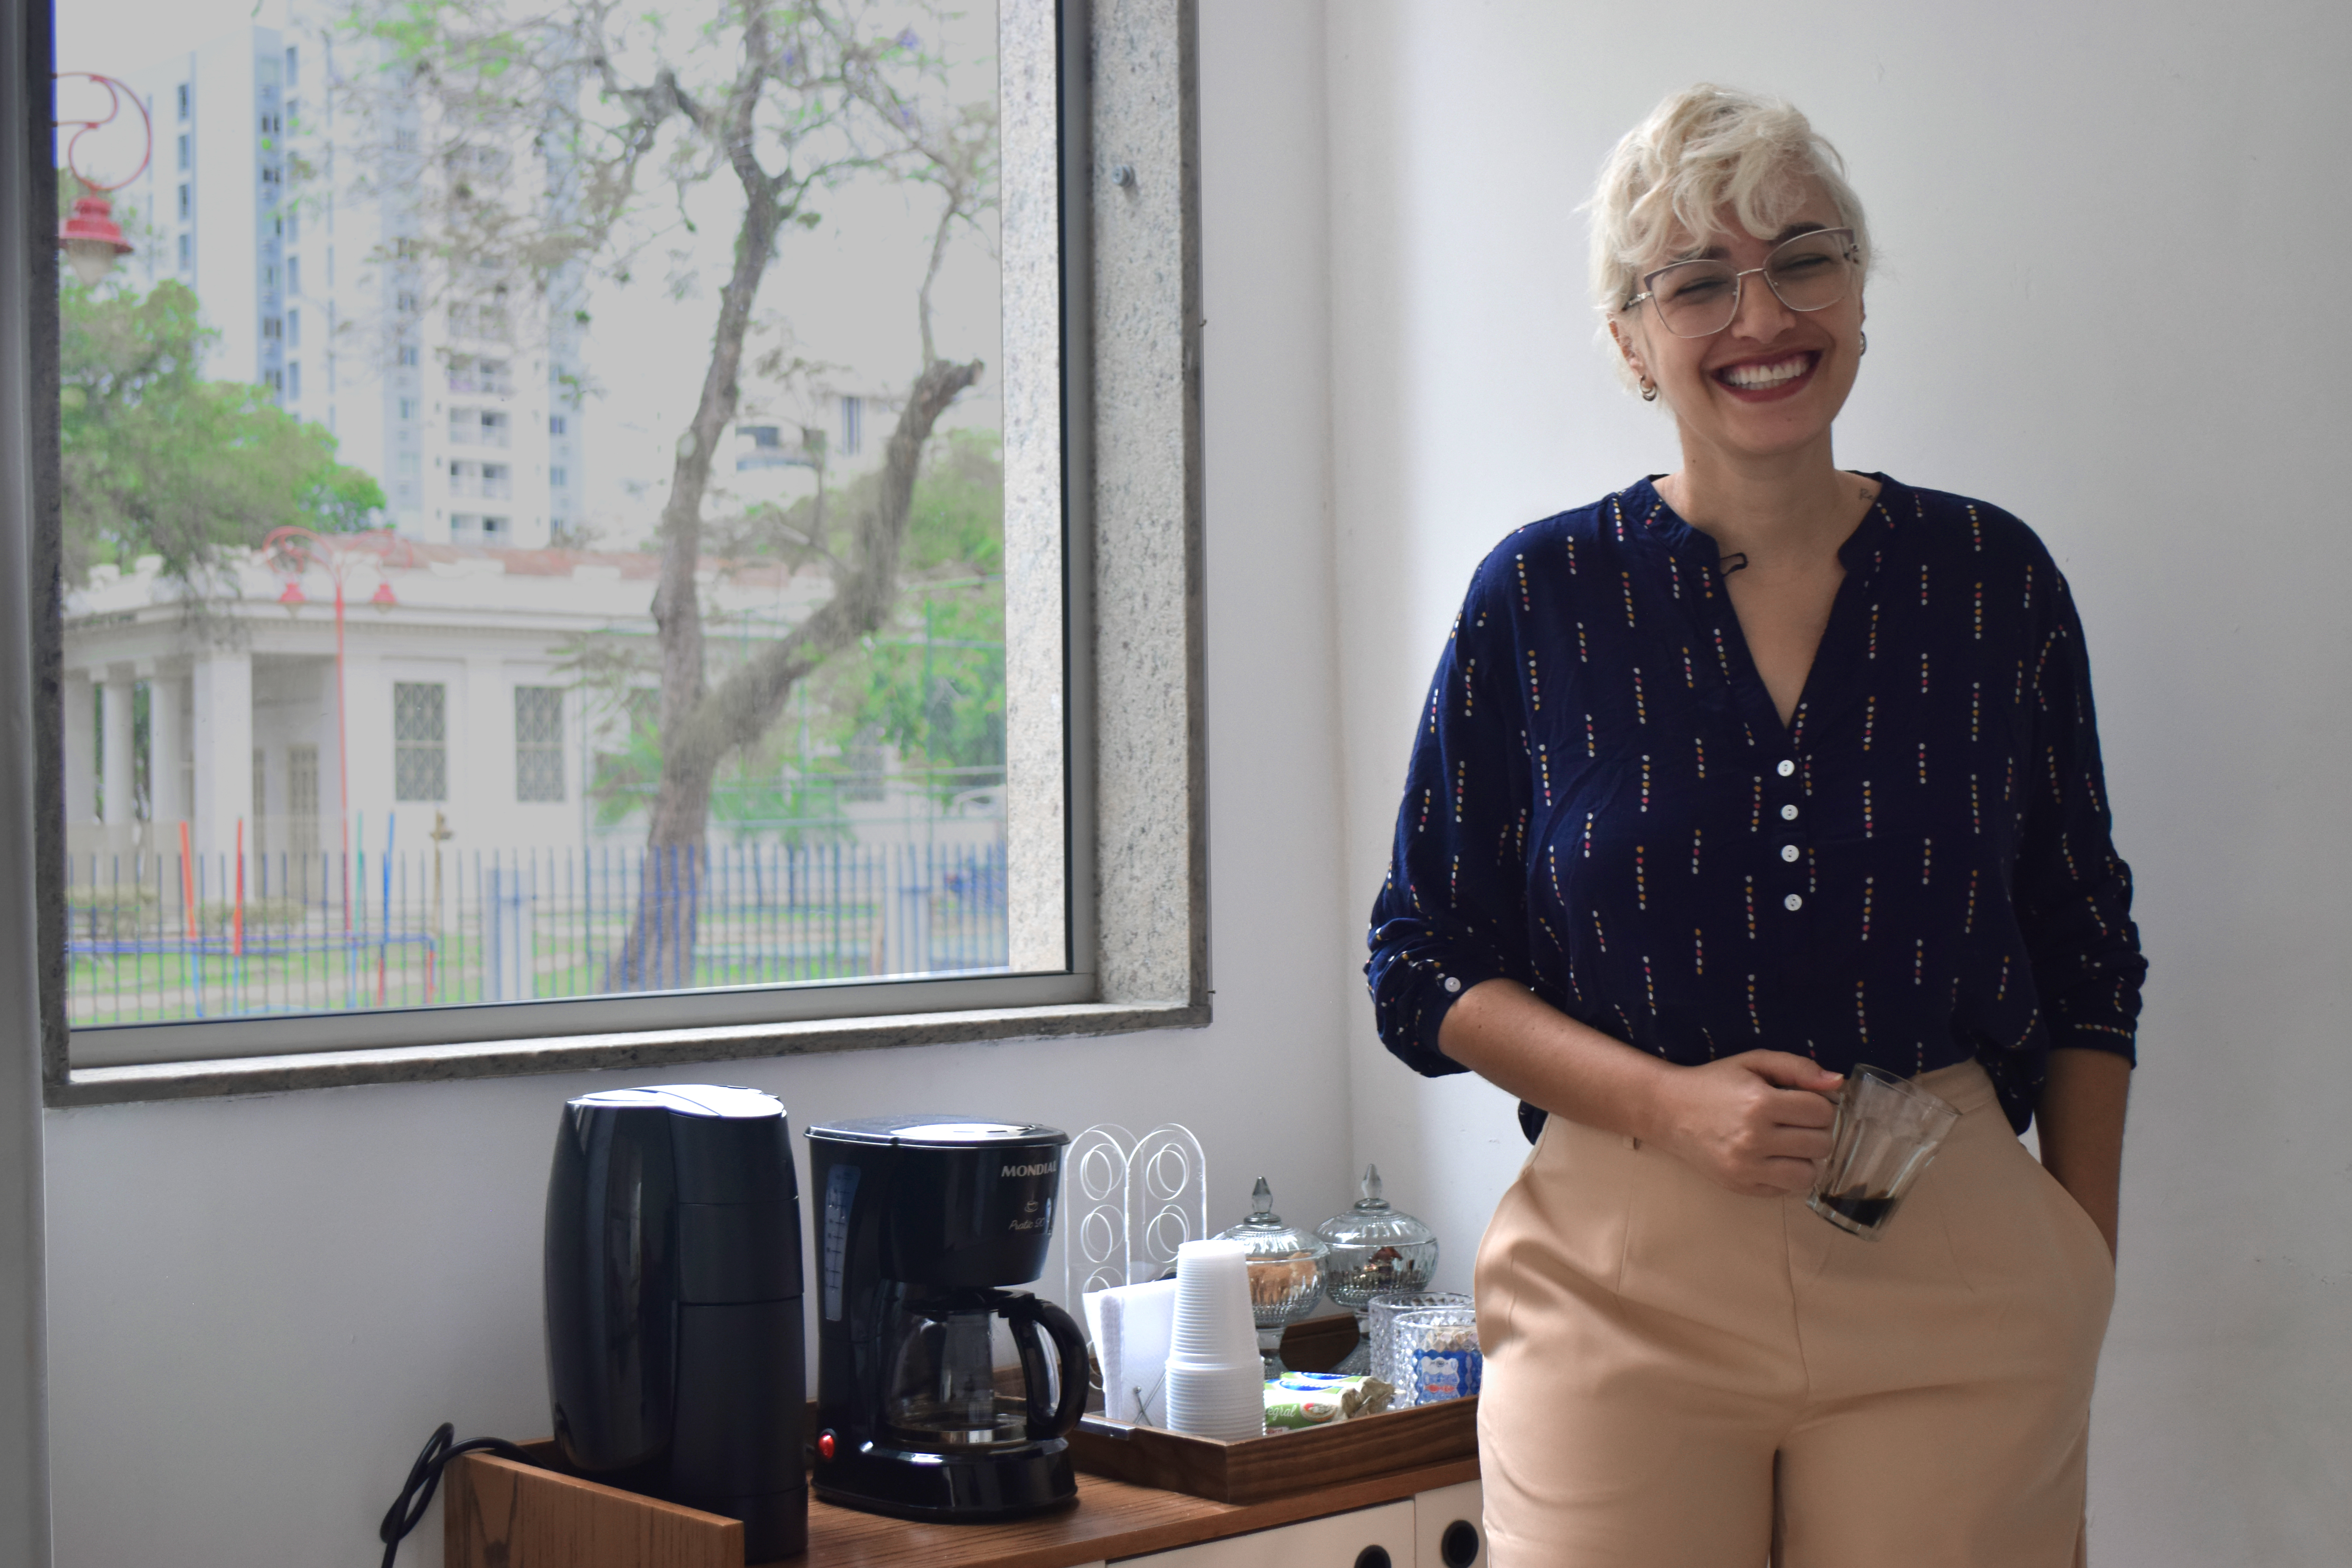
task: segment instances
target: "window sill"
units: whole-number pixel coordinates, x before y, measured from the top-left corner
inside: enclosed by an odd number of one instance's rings
[[[287,1092],[303,1089],[593,1070],[631,1069],[889,1047],[1120,1034],[1150,1029],[1200,1027],[1211,1021],[1206,1002],[1073,1004],[769,1024],[467,1043],[73,1069],[47,1098],[58,1108]]]

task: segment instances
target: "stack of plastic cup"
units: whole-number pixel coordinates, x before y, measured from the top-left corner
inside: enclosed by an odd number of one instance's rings
[[[1244,1245],[1229,1241],[1195,1241],[1179,1247],[1176,1302],[1166,1374],[1166,1414],[1170,1428],[1192,1436],[1231,1441],[1264,1436],[1265,1385],[1249,1289]]]

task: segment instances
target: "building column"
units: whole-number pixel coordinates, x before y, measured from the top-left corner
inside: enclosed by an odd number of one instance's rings
[[[88,824],[97,820],[96,734],[93,684],[85,674],[67,674],[62,683],[64,744],[64,783],[66,819],[68,824]]]
[[[127,830],[134,819],[134,680],[129,667],[110,668],[101,689],[100,721],[102,740],[101,818],[110,830],[110,839]],[[128,847],[128,839],[121,839],[117,847]]]
[[[187,752],[187,728],[184,721],[185,681],[179,675],[161,672],[150,679],[150,726],[149,765],[151,817],[155,829],[151,847],[160,854],[177,853],[177,824],[188,818],[190,805],[183,796],[183,773]]]
[[[236,851],[239,822],[249,815],[252,799],[252,660],[249,652],[212,649],[197,658],[193,676],[193,727],[195,796],[192,816],[197,851],[209,856],[226,856]]]

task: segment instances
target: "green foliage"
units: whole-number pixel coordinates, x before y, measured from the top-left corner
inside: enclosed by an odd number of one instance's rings
[[[260,385],[201,380],[199,354],[211,334],[200,325],[196,295],[177,281],[163,281],[143,297],[120,289],[89,289],[70,279],[60,289],[64,570],[80,583],[93,563],[129,565],[140,554],[160,555],[167,574],[184,578],[200,571],[223,549],[257,546],[271,529],[292,523],[343,533],[366,529],[385,502],[374,478],[337,462],[334,437],[276,406]]]
[[[893,628],[841,662],[835,680],[855,694],[845,722],[852,732],[874,734],[898,746],[908,763],[932,770],[938,795],[1001,782],[1005,755],[1005,693],[1003,562],[1003,492],[1001,434],[992,430],[958,429],[934,440],[916,484],[906,546],[906,588]]]
[[[898,607],[888,629],[821,665],[761,745],[732,758],[713,782],[711,824],[740,837],[782,828],[788,842],[823,841],[846,834],[843,801],[871,783],[861,773],[877,744],[897,745],[907,766],[931,771],[931,791],[943,801],[962,790],[1001,784],[1005,751],[1003,562],[1003,508],[1001,437],[993,430],[961,429],[935,437],[919,475],[909,515]],[[566,672],[594,691],[604,712],[626,716],[626,739],[598,757],[590,790],[599,827],[614,828],[651,805],[658,784],[662,752],[654,722],[655,658],[646,640],[595,633],[567,650]],[[819,510],[812,497],[786,510],[707,527],[706,537],[730,561],[807,560],[807,541],[820,536]],[[824,510],[831,536],[869,502],[877,481],[869,473],[832,493]],[[713,626],[712,656],[724,658],[730,639]]]

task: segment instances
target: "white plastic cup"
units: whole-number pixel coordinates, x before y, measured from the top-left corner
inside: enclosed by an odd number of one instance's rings
[[[1264,1382],[1254,1352],[1248,1363],[1222,1366],[1171,1362],[1168,1369],[1166,1410],[1170,1428],[1188,1435],[1225,1441],[1238,1441],[1264,1436]]]
[[[1171,1362],[1221,1366],[1248,1362],[1262,1368],[1258,1355],[1255,1325],[1249,1295],[1245,1252],[1240,1242],[1196,1241],[1180,1245],[1177,1264],[1177,1297],[1171,1339]]]

